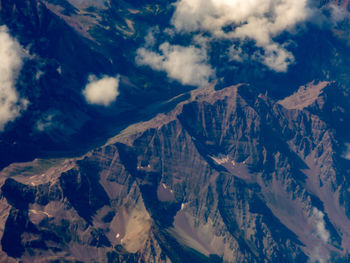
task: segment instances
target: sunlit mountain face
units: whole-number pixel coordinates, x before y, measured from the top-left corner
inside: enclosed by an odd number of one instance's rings
[[[175,0],[171,1],[77,0],[0,0],[0,262],[283,262],[349,262],[350,244],[350,173],[349,136],[350,110],[350,2],[346,0]]]

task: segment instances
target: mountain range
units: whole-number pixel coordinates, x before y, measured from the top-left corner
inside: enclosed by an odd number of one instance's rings
[[[265,1],[270,3],[268,15],[264,14],[262,1],[256,1],[255,11],[237,21],[231,15],[238,6],[226,13],[225,8],[232,8],[224,1],[154,1],[20,0],[0,0],[0,61],[8,61],[9,68],[0,68],[0,91],[5,94],[0,102],[0,198],[0,262],[349,262],[350,240],[350,144],[349,35],[349,1],[294,1],[304,5],[305,17],[293,12],[294,4],[288,5],[289,13],[281,13],[287,0]],[[253,35],[244,27],[256,21],[268,24]],[[299,23],[289,22],[282,28],[276,21],[281,16],[288,22],[288,14]],[[95,86],[108,95],[92,92]],[[192,4],[198,9],[187,9]]]

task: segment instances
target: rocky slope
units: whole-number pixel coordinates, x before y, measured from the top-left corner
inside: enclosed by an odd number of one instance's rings
[[[338,139],[343,138],[340,129],[334,129],[326,118],[332,111],[331,93],[345,92],[343,88],[335,83],[311,83],[290,97],[277,102],[257,92],[252,86],[238,85],[216,91],[211,87],[191,92],[190,98],[181,102],[172,110],[147,121],[130,126],[103,146],[81,157],[49,164],[40,162],[11,165],[1,172],[1,257],[3,261],[44,262],[52,260],[114,262],[309,262],[347,262],[350,247],[349,190],[348,176],[350,164],[343,154],[344,145],[340,145]],[[346,111],[345,104],[339,112]]]
[[[183,45],[191,36],[172,36],[169,25],[174,9],[173,1],[75,0],[0,0],[0,22],[27,53],[15,86],[19,95],[29,101],[28,108],[0,134],[0,262],[288,262],[349,262],[350,240],[350,151],[349,54],[349,1],[310,1],[311,5],[319,6],[322,14],[331,18],[334,10],[345,16],[341,23],[327,22],[323,25],[307,24],[298,34],[282,35],[276,38],[288,38],[296,61],[285,74],[277,73],[257,63],[232,62],[224,54],[232,43],[225,41],[215,41],[206,47],[211,65],[216,71],[216,79],[211,87],[196,89],[168,79],[164,73],[135,65],[136,50],[144,45],[150,29],[169,32],[159,36],[158,42],[168,41]],[[90,74],[120,76],[118,101],[107,108],[87,104],[81,93]],[[39,156],[66,156],[54,159],[37,159],[32,162],[18,163]],[[91,150],[116,133],[104,146]],[[233,83],[252,83],[232,86]]]

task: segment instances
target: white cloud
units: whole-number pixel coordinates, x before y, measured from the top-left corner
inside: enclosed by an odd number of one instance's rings
[[[228,53],[229,59],[232,61],[242,62],[247,59],[247,54],[244,53],[242,47],[240,46],[233,45],[229,48]]]
[[[0,26],[0,131],[4,130],[7,123],[12,121],[21,115],[21,111],[25,110],[28,104],[28,101],[22,98],[20,98],[15,86],[18,76],[23,64],[24,53],[23,49],[17,41],[9,35],[7,27],[3,26]]]
[[[288,68],[289,65],[295,61],[293,54],[285,49],[280,45],[276,43],[272,43],[267,45],[264,47],[264,54],[260,53],[256,54],[256,58],[271,69],[277,72],[286,72]]]
[[[185,85],[202,86],[208,84],[211,77],[215,75],[214,71],[207,62],[208,58],[206,52],[203,48],[198,48],[192,45],[187,47],[176,45],[172,45],[166,42],[159,46],[159,52],[155,52],[149,49],[143,48],[139,48],[137,51],[136,63],[139,65],[146,65],[157,71],[165,71],[170,79],[176,80]]]
[[[329,262],[329,256],[328,251],[323,248],[323,245],[324,245],[326,245],[330,242],[330,235],[326,228],[326,224],[324,220],[324,213],[316,208],[313,208],[312,212],[311,213],[311,222],[312,224],[315,228],[315,236],[320,239],[323,244],[317,244],[310,253],[308,262],[311,263],[324,263]]]
[[[330,238],[330,234],[329,233],[326,229],[323,212],[322,212],[316,208],[313,208],[312,215],[315,224],[316,230],[316,234],[324,243],[328,243]]]
[[[48,130],[54,127],[55,126],[54,117],[55,119],[55,114],[51,114],[53,113],[49,114],[44,114],[36,123],[35,127],[38,131],[43,132]]]
[[[261,62],[273,70],[280,72],[286,72],[289,64],[295,60],[293,56],[284,46],[277,43],[272,39],[285,31],[292,31],[298,23],[303,22],[309,18],[313,13],[313,9],[308,6],[308,0],[205,0],[179,0],[176,5],[176,10],[172,19],[172,23],[178,33],[190,33],[202,31],[211,33],[213,37],[217,38],[236,39],[246,39],[255,40],[256,46],[264,49],[264,58],[260,58]],[[228,26],[232,29],[227,30]]]
[[[325,263],[329,262],[329,256],[322,253],[322,249],[320,247],[316,247],[311,253],[309,258],[308,263]]]
[[[88,83],[83,91],[83,95],[85,96],[86,101],[90,104],[94,104],[98,105],[109,106],[113,102],[114,102],[119,94],[119,77],[111,77],[105,76],[99,80],[95,75],[90,75]]]
[[[151,47],[155,46],[156,42],[156,36],[154,35],[159,34],[160,31],[158,26],[154,26],[156,27],[151,27],[148,31],[148,33],[145,38],[145,45],[143,46],[147,47]]]

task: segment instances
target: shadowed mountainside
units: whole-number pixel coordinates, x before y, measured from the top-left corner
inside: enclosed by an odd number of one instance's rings
[[[255,89],[246,85],[239,85],[216,91],[212,88],[196,90],[191,93],[191,98],[181,103],[169,113],[161,114],[149,121],[132,125],[113,138],[104,146],[92,151],[80,158],[63,161],[49,169],[38,172],[28,169],[31,164],[14,164],[3,170],[1,192],[2,225],[3,232],[1,240],[2,256],[26,260],[42,259],[53,260],[61,259],[106,262],[305,262],[310,260],[346,262],[350,241],[349,196],[347,180],[349,161],[343,158],[337,130],[330,128],[319,112],[326,115],[330,100],[326,99],[334,90],[345,91],[334,83],[319,83],[301,87],[297,93],[279,103],[257,93]]]

